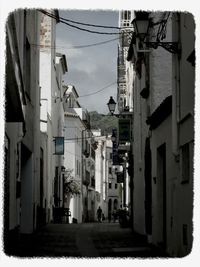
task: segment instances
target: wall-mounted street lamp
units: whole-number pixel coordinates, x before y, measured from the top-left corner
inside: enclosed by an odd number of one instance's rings
[[[139,42],[139,47],[141,44],[142,48],[144,43],[145,44],[147,48],[148,47],[156,49],[158,48],[158,46],[162,47],[166,50],[171,53],[178,54],[180,53],[179,43],[177,42],[161,42],[160,39],[161,37],[161,40],[165,38],[166,34],[165,34],[167,22],[167,19],[164,19],[158,22],[153,23],[151,18],[149,18],[149,12],[140,11],[136,13],[136,17],[132,22],[133,25],[135,29],[136,34],[136,38],[137,38]],[[156,41],[154,42],[145,41],[149,36],[149,32],[150,28],[152,28],[157,25],[162,25],[162,27],[159,27],[156,37]]]
[[[109,101],[107,104],[110,112],[113,117],[115,111],[116,103],[111,95]]]
[[[116,142],[117,139],[115,134],[113,133],[111,137],[111,140],[113,143]]]
[[[125,118],[125,116],[129,116],[134,114],[128,110],[130,109],[125,110],[124,108],[124,111],[122,113],[118,114],[114,114],[116,105],[116,103],[112,96],[110,96],[110,98],[107,104],[108,106],[109,111],[112,117],[113,116],[117,118]]]
[[[111,140],[113,143],[117,142],[117,130],[118,129],[114,128],[112,130]]]

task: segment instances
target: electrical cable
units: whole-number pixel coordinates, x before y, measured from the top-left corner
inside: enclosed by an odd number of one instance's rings
[[[65,21],[64,21],[60,18],[59,17],[59,22],[60,22],[73,28],[74,28],[84,31],[92,33],[101,34],[110,34],[108,35],[113,34],[118,34],[120,33],[106,32],[102,32],[94,31],[82,28],[79,27],[71,24]],[[42,10],[42,12],[40,9],[41,12],[50,17],[56,19],[58,19],[57,16],[54,15]]]
[[[119,35],[124,33],[122,32],[116,32],[118,33],[114,32],[104,32],[94,31],[78,27],[79,26],[72,25],[66,22],[62,22],[61,20],[61,23],[65,24],[71,27],[75,28],[79,30],[85,31],[91,33],[100,34],[104,35],[102,34],[109,35],[114,35],[118,34]],[[126,32],[128,33],[132,33],[132,31],[127,32],[129,31]]]
[[[118,40],[122,37],[119,37],[105,41],[97,43],[96,43],[85,45],[74,46],[68,49],[76,49],[85,48],[89,47],[96,46],[104,44],[117,40]]]
[[[92,27],[102,28],[106,28],[110,29],[108,28],[113,29],[121,29],[120,27],[112,26],[99,25],[95,24],[91,24],[75,21],[70,19],[66,19],[66,18],[61,17],[59,18],[65,21],[69,21],[69,22],[81,25]]]
[[[82,97],[84,97],[96,94],[104,90],[113,85],[117,83],[118,82],[114,82],[102,88],[95,92],[88,94],[79,96],[79,98]]]
[[[68,49],[66,50],[77,49],[87,48],[89,47],[101,45],[111,42],[116,41],[114,40],[118,40],[122,37],[119,37],[105,41],[97,43],[90,44],[86,45],[73,46],[69,47],[65,46],[51,46],[45,45],[46,46],[43,48],[58,49]],[[39,44],[31,44],[32,46],[36,46],[43,47],[44,45]]]
[[[73,28],[75,28],[79,30],[85,31],[91,33],[99,34],[112,35],[119,34],[123,34],[123,32],[102,32],[90,30],[83,28],[81,28],[77,26],[71,24],[65,21],[64,21],[60,18],[59,18],[59,22],[60,22]],[[41,10],[38,11],[40,11],[46,15],[52,18],[57,19],[58,19],[56,16],[45,11]],[[132,33],[132,31],[129,32]]]
[[[61,23],[65,24],[73,28],[75,28],[79,30],[85,31],[91,33],[100,34],[104,35],[103,34],[107,35],[111,35],[120,34],[119,32],[115,33],[117,32],[102,32],[94,31],[78,27],[79,26],[72,25],[66,22],[62,22],[61,20]]]
[[[92,27],[102,28],[109,29],[109,28],[112,29],[119,29],[117,30],[123,29],[127,29],[127,27],[121,28],[122,27],[112,26],[101,25],[95,24],[84,23],[82,22],[76,21],[69,19],[65,19],[67,18],[61,17],[59,15],[59,21],[61,18],[61,20],[70,22],[76,24],[87,26]],[[39,10],[44,13],[44,11],[46,15],[52,15],[52,14],[44,10]]]
[[[95,136],[87,137],[81,138],[83,137],[78,138],[80,137],[74,138],[64,138],[64,142],[71,143],[73,142],[71,141],[74,141],[87,140],[94,139],[95,141],[99,141],[95,139],[101,138],[106,136],[104,135],[100,135],[102,136]]]

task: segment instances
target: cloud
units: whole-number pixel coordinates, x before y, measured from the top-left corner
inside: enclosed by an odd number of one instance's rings
[[[59,49],[61,49],[66,56],[68,68],[68,72],[64,78],[66,84],[73,84],[77,90],[77,91],[80,96],[97,91],[116,81],[117,81],[117,40],[106,44],[78,49],[66,49],[73,46],[86,45],[102,42],[113,38],[113,36],[101,36],[93,34],[90,34],[72,29],[61,24],[58,24],[57,33],[57,45]],[[72,12],[67,11],[65,12],[60,12],[61,15],[68,18],[79,21],[84,21],[95,24],[116,25],[118,21],[118,15],[111,12],[106,13],[104,12]],[[108,112],[106,103],[111,95],[115,96],[117,89],[116,85],[107,88],[99,93],[85,97],[79,97],[79,103],[89,110],[95,110],[99,112]]]
[[[63,39],[57,37],[56,42],[56,51],[62,53],[66,55],[67,59],[73,59],[78,58],[82,55],[82,51],[79,49],[72,49],[73,45],[73,44],[68,41],[66,43],[66,41],[63,36]]]
[[[73,66],[72,69],[79,71],[83,71],[89,75],[93,74],[98,71],[98,66],[95,61],[86,55],[84,57],[84,55],[77,61],[72,62]]]

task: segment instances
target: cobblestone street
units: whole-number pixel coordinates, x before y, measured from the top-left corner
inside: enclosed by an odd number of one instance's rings
[[[146,257],[164,257],[164,254],[156,248],[148,245],[144,237],[133,233],[130,228],[120,228],[119,223],[105,223],[70,224],[50,224],[46,226],[28,240],[23,239],[21,243],[14,252],[13,254],[18,257],[82,257],[86,258],[109,257]]]

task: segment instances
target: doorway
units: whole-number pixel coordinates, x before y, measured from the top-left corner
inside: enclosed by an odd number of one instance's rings
[[[151,235],[152,233],[152,178],[152,162],[150,144],[150,138],[148,138],[146,139],[145,148],[145,168],[144,172],[145,178],[145,226],[146,234]]]
[[[161,244],[164,249],[166,248],[166,240],[167,236],[166,229],[166,218],[167,210],[166,212],[167,207],[166,202],[166,145],[165,143],[163,144],[157,148],[157,177],[158,185],[157,183],[158,191],[157,199],[158,203],[158,213],[160,229],[159,233],[160,237]]]
[[[26,234],[32,233],[34,227],[35,221],[35,209],[33,201],[33,165],[32,154],[30,150],[23,144],[21,146],[21,219],[20,232]]]
[[[110,214],[112,213],[112,200],[110,198],[108,202],[108,217],[109,215]]]

